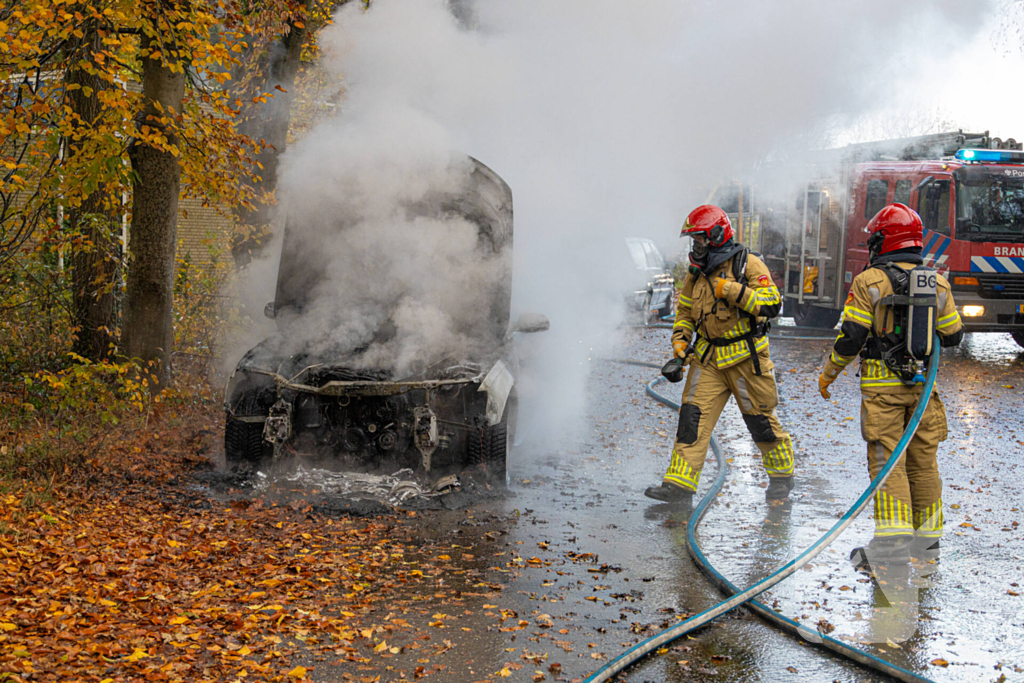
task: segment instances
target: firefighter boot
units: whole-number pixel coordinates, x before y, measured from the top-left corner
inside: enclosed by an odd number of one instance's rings
[[[769,481],[769,485],[765,493],[766,500],[782,500],[788,498],[789,493],[793,487],[793,475],[784,477],[771,477]]]
[[[667,483],[662,483],[660,486],[647,488],[644,494],[646,497],[663,502],[683,505],[687,505],[691,504],[694,492],[687,488],[677,486]]]
[[[910,563],[910,553],[913,542],[913,536],[905,535],[875,537],[868,545],[854,548],[850,555],[850,559],[857,569],[871,569],[873,565],[906,564]]]

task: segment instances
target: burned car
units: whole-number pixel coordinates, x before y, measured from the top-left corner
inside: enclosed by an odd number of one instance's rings
[[[228,462],[263,466],[282,457],[331,457],[353,467],[418,466],[429,473],[448,472],[479,463],[504,483],[517,415],[518,335],[548,329],[548,320],[542,315],[522,315],[510,326],[512,241],[513,236],[511,188],[495,173],[477,160],[462,156],[442,181],[426,181],[416,192],[357,205],[335,198],[291,208],[283,238],[275,299],[264,312],[275,320],[277,332],[246,353],[232,374],[225,392],[225,451]]]

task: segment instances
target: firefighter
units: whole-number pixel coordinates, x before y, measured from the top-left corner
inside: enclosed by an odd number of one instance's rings
[[[777,394],[767,335],[769,319],[779,315],[782,300],[765,264],[735,239],[727,214],[717,206],[703,205],[690,212],[681,234],[693,238],[688,272],[679,291],[677,311],[672,336],[676,376],[671,380],[680,381],[684,365],[691,365],[684,387],[678,427],[670,464],[660,486],[647,488],[645,496],[665,502],[689,504],[696,489],[714,428],[730,395],[736,399],[747,427],[762,455],[762,462],[771,480],[766,493],[768,499],[785,499],[792,488],[794,465],[792,441],[775,416]]]
[[[916,406],[923,389],[908,361],[906,315],[913,300],[898,301],[908,294],[909,271],[922,263],[922,222],[917,212],[898,202],[885,207],[868,223],[869,266],[854,279],[845,305],[841,330],[819,379],[819,391],[824,399],[830,399],[829,386],[860,352],[861,424],[870,475],[873,479],[889,459]],[[875,498],[875,533],[868,546],[855,548],[850,557],[861,568],[873,560],[909,562],[911,554],[920,559],[936,557],[943,528],[941,481],[936,461],[937,445],[947,437],[946,414],[938,393],[934,392],[912,441]],[[963,326],[947,281],[936,273],[934,325],[944,347],[956,346],[962,340]]]

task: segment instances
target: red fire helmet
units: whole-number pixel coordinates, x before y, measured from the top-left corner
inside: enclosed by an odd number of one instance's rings
[[[711,246],[718,247],[734,237],[734,232],[728,217],[722,209],[713,205],[702,205],[693,210],[688,216],[681,232],[681,236],[700,234],[704,234]]]
[[[883,207],[870,221],[864,230],[871,234],[882,233],[883,239],[880,249],[877,253],[882,254],[900,249],[923,246],[923,227],[921,219],[917,212],[902,203],[895,203]]]

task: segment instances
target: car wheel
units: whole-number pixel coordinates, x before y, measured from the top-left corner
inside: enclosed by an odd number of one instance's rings
[[[1019,346],[1024,347],[1024,331],[1015,331],[1010,334],[1014,340]]]
[[[263,422],[251,422],[239,420],[227,415],[225,429],[225,456],[228,464],[250,463],[258,465],[272,456],[272,445],[263,440]]]
[[[491,478],[503,486],[507,486],[508,478],[509,458],[513,444],[517,410],[517,401],[514,395],[510,395],[506,403],[505,411],[500,422],[477,429],[469,435],[468,450],[468,461],[470,465],[483,464]]]

